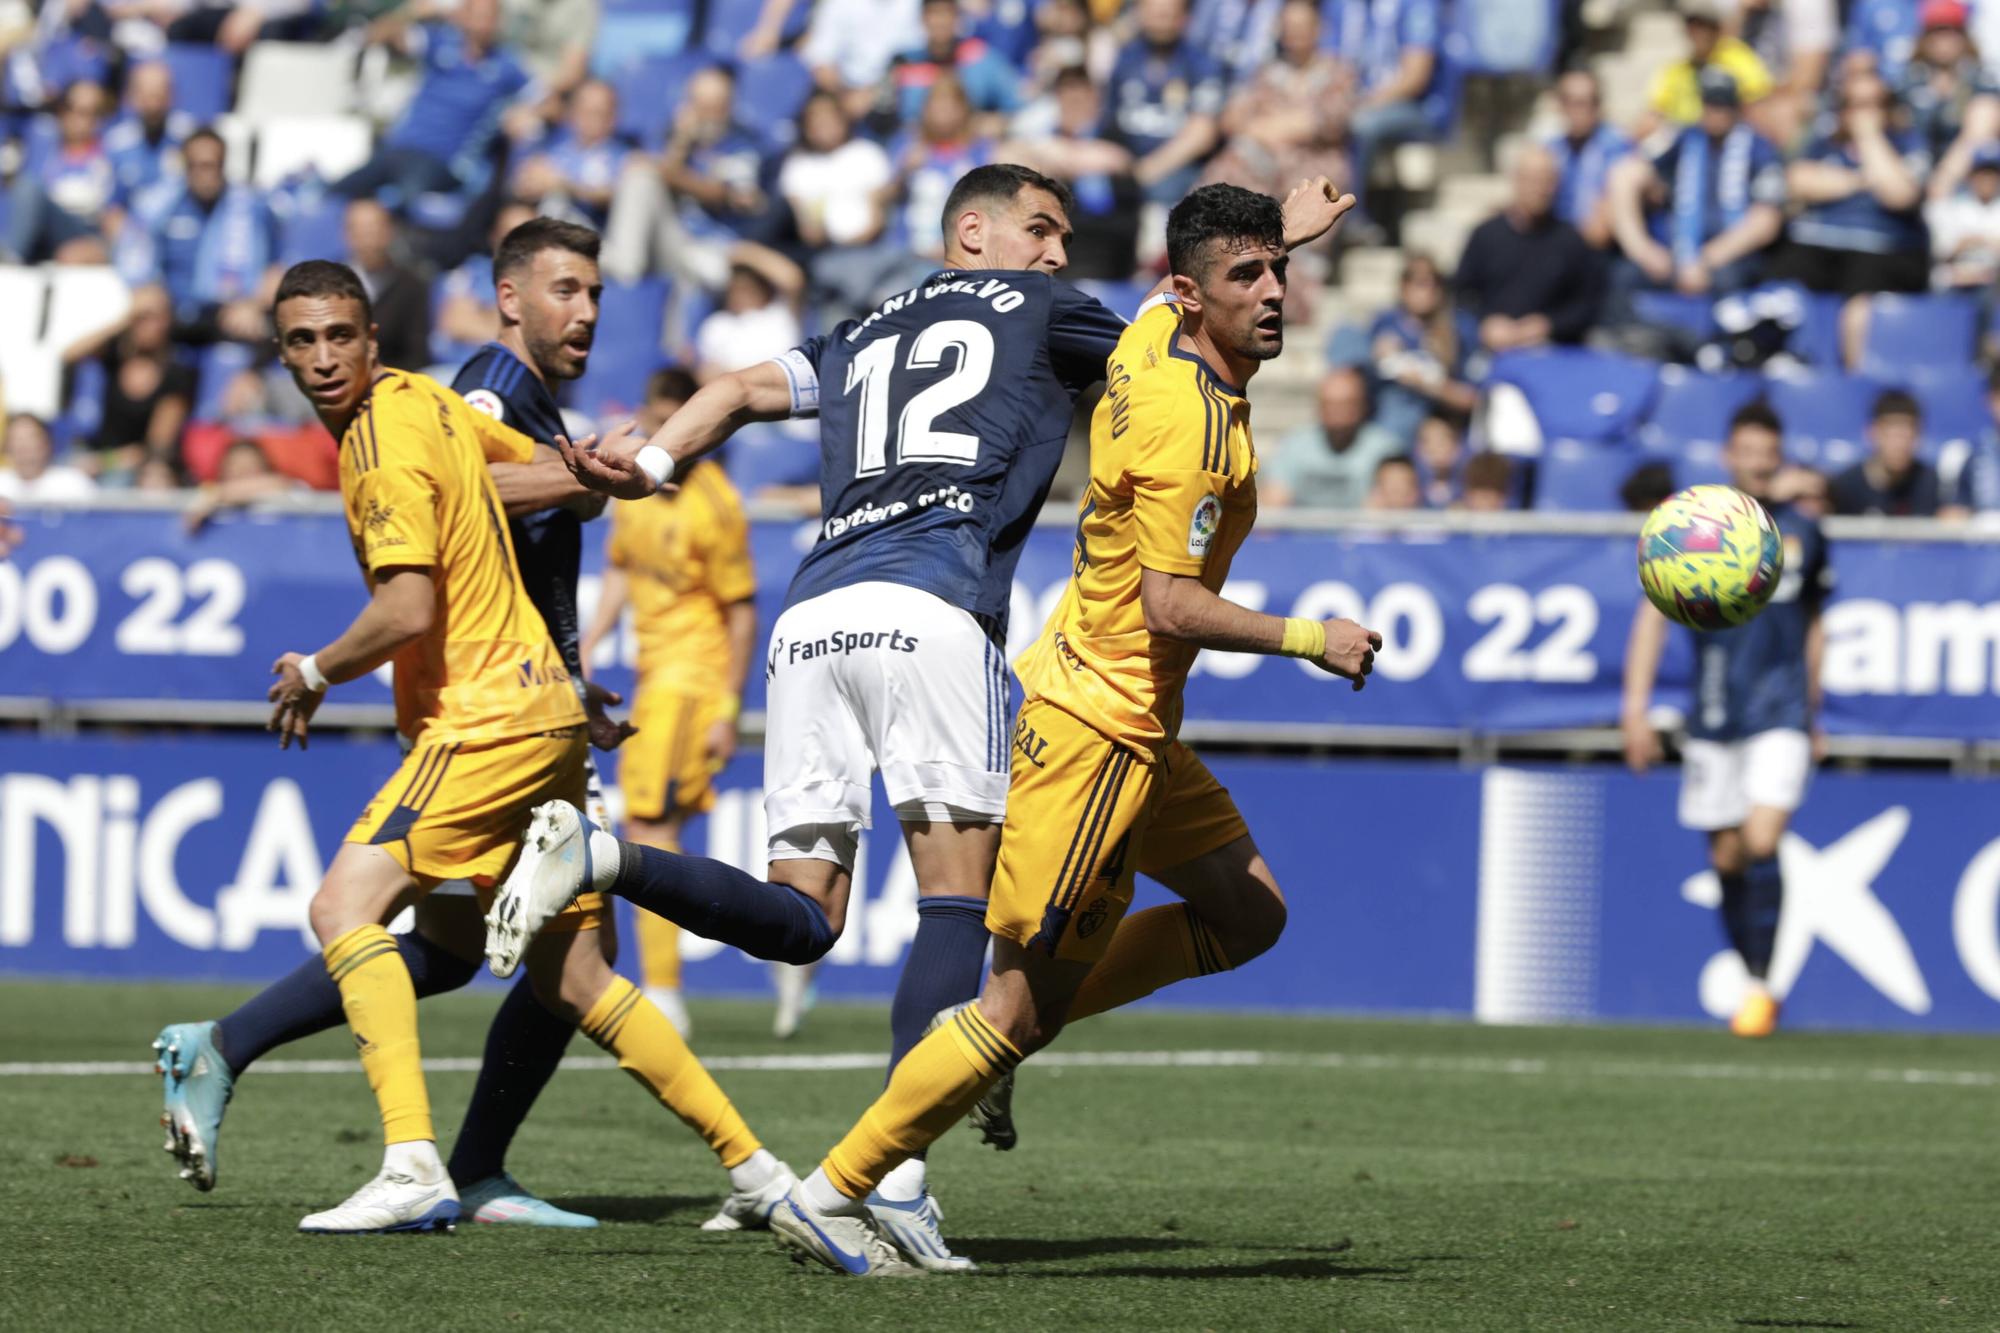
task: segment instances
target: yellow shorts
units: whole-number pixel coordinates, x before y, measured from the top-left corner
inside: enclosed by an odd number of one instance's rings
[[[637,732],[619,747],[619,777],[627,817],[648,821],[659,820],[675,814],[700,814],[712,808],[715,796],[705,751],[705,739],[712,724],[723,716],[723,699],[713,695],[698,695],[641,687],[630,720]]]
[[[1247,836],[1248,828],[1230,796],[1189,747],[1175,741],[1160,758],[1147,759],[1113,742],[1069,714],[1038,699],[1024,704],[1016,727],[1006,816],[986,921],[989,931],[1065,961],[1095,962],[1103,955],[1116,925],[1131,903],[1135,872],[1156,875]]]
[[[383,847],[428,889],[443,880],[471,880],[484,907],[490,906],[493,885],[507,872],[519,850],[532,806],[560,798],[582,807],[586,799],[587,743],[584,730],[579,727],[537,736],[488,742],[420,744],[406,754],[396,774],[377,792],[344,840]],[[600,924],[603,902],[600,894],[585,893],[546,927],[554,931],[591,929]]]

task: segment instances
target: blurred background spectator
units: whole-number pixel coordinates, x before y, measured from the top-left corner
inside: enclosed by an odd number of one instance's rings
[[[0,473],[0,500],[18,504],[35,501],[74,501],[89,498],[96,486],[89,474],[79,467],[54,461],[54,442],[46,422],[26,412],[10,415],[0,436],[0,456],[4,456],[8,468]]]
[[[1556,158],[1544,148],[1532,145],[1521,150],[1512,173],[1512,196],[1507,206],[1472,232],[1460,261],[1456,284],[1459,301],[1478,319],[1478,343],[1487,352],[1501,352],[1581,341],[1596,321],[1602,297],[1601,264],[1576,229],[1553,213],[1561,178]]]
[[[1405,443],[1386,427],[1371,421],[1368,384],[1360,369],[1341,366],[1328,371],[1320,383],[1318,425],[1298,428],[1284,436],[1275,452],[1260,463],[1260,502],[1277,507],[1294,506],[1333,509],[1359,509],[1367,500],[1379,464],[1388,457],[1401,454]]]
[[[148,285],[134,292],[131,306],[125,317],[72,345],[63,356],[74,377],[78,366],[92,362],[101,373],[99,426],[78,444],[77,462],[90,474],[105,479],[123,479],[149,457],[158,456],[176,464],[182,432],[193,408],[195,373],[177,357],[172,343],[173,307],[166,288]]]
[[[1455,306],[1436,261],[1423,253],[1408,254],[1402,267],[1396,304],[1378,315],[1358,340],[1352,328],[1336,335],[1330,357],[1336,365],[1365,366],[1373,380],[1373,423],[1386,430],[1401,448],[1414,441],[1418,421],[1437,406],[1467,414],[1477,402],[1477,390],[1467,380],[1467,364],[1474,347],[1473,323]],[[1321,387],[1321,424],[1325,424],[1325,381]]]
[[[1935,517],[1940,510],[1940,485],[1935,469],[1917,455],[1923,415],[1914,397],[1901,390],[1886,390],[1874,401],[1867,429],[1869,452],[1864,459],[1831,479],[1830,496],[1833,512],[1843,515],[1883,515],[1901,517]]]

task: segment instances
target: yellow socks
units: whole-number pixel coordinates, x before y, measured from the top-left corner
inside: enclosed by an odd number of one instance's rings
[[[953,1020],[925,1037],[896,1065],[886,1090],[821,1164],[834,1187],[851,1199],[864,1199],[896,1165],[931,1144],[969,1111],[990,1086],[1021,1061],[1021,1052],[987,1023],[974,1003],[959,1011]]]
[[[415,989],[394,937],[380,925],[366,925],[339,936],[325,948],[324,958],[328,973],[340,992],[343,1008],[358,1045],[361,1062],[379,1103],[386,1144],[436,1139],[421,1063]]]
[[[642,908],[636,914],[641,966],[645,988],[678,990],[681,986],[680,928],[674,923]]]
[[[1073,1022],[1135,1001],[1173,982],[1226,970],[1231,966],[1213,936],[1187,904],[1177,903],[1149,908],[1126,918],[1119,924],[1105,954],[1088,975],[1071,1004],[1066,1021]]]
[[[617,975],[580,1023],[581,1030],[616,1059],[620,1065],[707,1142],[726,1169],[744,1162],[762,1146],[736,1109],[662,1013],[627,978]]]

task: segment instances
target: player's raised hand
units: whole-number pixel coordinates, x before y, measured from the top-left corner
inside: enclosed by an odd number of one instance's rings
[[[637,729],[626,719],[613,720],[606,711],[607,707],[620,705],[624,702],[621,695],[595,682],[586,680],[584,686],[584,701],[589,739],[594,747],[602,751],[614,750],[631,736],[637,734]]]
[[[1287,196],[1282,205],[1284,240],[1287,250],[1295,249],[1325,235],[1357,204],[1352,193],[1337,193],[1328,177],[1320,176],[1300,181]]]
[[[286,652],[273,665],[272,674],[279,677],[266,694],[274,709],[266,729],[280,735],[280,749],[288,748],[295,739],[303,751],[307,747],[310,721],[324,697],[324,692],[309,687],[299,667],[304,655]]]
[[[577,481],[589,489],[620,499],[644,499],[657,491],[650,477],[637,465],[636,454],[646,441],[630,421],[600,440],[595,434],[573,444],[566,436],[557,435],[553,443]]]
[[[1362,690],[1374,668],[1375,656],[1383,641],[1380,633],[1363,627],[1354,621],[1343,619],[1330,619],[1324,623],[1327,645],[1317,664],[1330,673],[1351,680],[1354,691]]]

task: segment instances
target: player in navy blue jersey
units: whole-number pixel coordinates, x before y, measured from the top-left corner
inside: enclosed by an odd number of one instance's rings
[[[1784,895],[1778,848],[1789,821],[1802,802],[1823,743],[1817,727],[1823,635],[1821,608],[1834,583],[1825,539],[1815,521],[1771,495],[1783,463],[1781,423],[1769,407],[1756,402],[1738,411],[1730,425],[1724,458],[1735,486],[1766,505],[1781,531],[1785,555],[1783,575],[1770,603],[1760,615],[1738,628],[1694,634],[1695,680],[1687,725],[1679,815],[1684,826],[1707,833],[1712,863],[1722,886],[1721,912],[1727,937],[1742,959],[1748,983],[1730,1027],[1740,1036],[1761,1038],[1775,1029],[1780,1007],[1767,981]],[[1641,773],[1660,759],[1660,743],[1647,714],[1669,622],[1642,598],[1629,639],[1625,668],[1622,725],[1627,763]]]
[[[532,461],[489,459],[487,466],[509,518],[518,574],[585,701],[592,742],[613,749],[630,729],[605,717],[603,706],[621,700],[598,687],[581,685],[576,599],[582,518],[602,512],[603,498],[581,487],[548,442],[564,432],[553,394],[554,383],[582,375],[594,337],[600,288],[595,231],[543,217],[523,224],[504,237],[493,262],[503,331],[466,366],[455,384],[472,407],[539,441]],[[524,979],[507,994],[489,1030],[478,1080],[448,1166],[465,1216],[480,1222],[562,1227],[595,1227],[595,1219],[559,1209],[524,1189],[504,1168],[507,1149],[578,1027],[544,1006]],[[215,1183],[215,1143],[235,1078],[270,1048],[345,1022],[341,997],[317,956],[217,1023],[171,1024],[156,1043],[167,1085],[168,1146],[183,1162],[183,1176],[205,1190]],[[757,1142],[650,999],[636,998],[619,1023],[641,1017],[650,1029],[643,1062],[625,1064],[670,1109],[705,1136],[731,1177],[731,1193],[704,1229],[735,1230],[758,1226],[791,1182],[790,1172]],[[482,927],[470,884],[448,883],[434,888],[419,907],[416,929],[394,938],[419,997],[462,987],[476,971]],[[585,965],[608,975],[617,944],[608,917],[577,932],[572,949],[589,952]],[[593,769],[586,802],[604,818]]]

